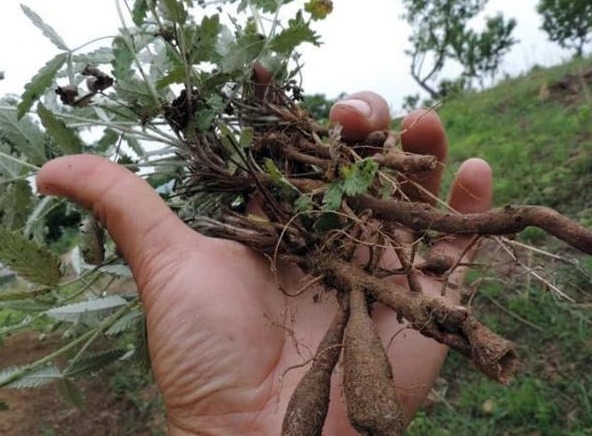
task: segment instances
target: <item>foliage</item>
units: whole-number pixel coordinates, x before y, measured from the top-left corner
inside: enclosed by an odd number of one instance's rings
[[[403,16],[412,28],[412,33],[409,40],[413,48],[406,52],[411,58],[410,72],[415,81],[433,98],[442,97],[446,91],[445,87],[437,90],[430,83],[435,81],[447,62],[454,61],[462,66],[461,83],[469,85],[475,80],[482,81],[488,76],[494,76],[498,70],[503,57],[517,41],[511,36],[517,22],[513,19],[506,20],[501,14],[485,18],[485,29],[479,33],[470,28],[470,21],[476,18],[488,0],[439,0],[435,1],[415,0],[403,0],[406,12]]]
[[[592,40],[592,3],[587,0],[540,0],[537,6],[537,11],[542,15],[543,23],[541,27],[548,35],[550,40],[558,43],[562,47],[570,49],[575,49],[576,56],[582,57],[585,45]]]
[[[0,370],[0,387],[21,388],[56,382],[60,393],[75,405],[81,401],[74,381],[116,362],[135,362],[149,368],[143,316],[137,297],[123,297],[111,290],[111,285],[131,276],[111,241],[106,240],[98,223],[64,200],[37,195],[30,182],[41,165],[54,157],[84,152],[109,157],[145,177],[177,211],[192,207],[170,191],[185,176],[183,163],[177,154],[183,145],[182,136],[194,128],[202,132],[221,129],[223,142],[239,160],[250,145],[253,131],[246,128],[239,131],[229,103],[239,94],[253,92],[252,69],[255,64],[264,65],[297,101],[303,93],[296,79],[299,68],[296,50],[304,42],[319,46],[319,38],[311,24],[326,17],[333,10],[330,0],[304,1],[284,24],[275,15],[290,0],[229,0],[210,5],[189,0],[123,0],[116,3],[121,20],[120,33],[107,39],[109,45],[98,48],[96,42],[72,49],[58,32],[27,6],[21,6],[25,15],[60,50],[27,84],[19,101],[3,99],[0,106],[0,183],[4,192],[0,200],[0,261],[19,276],[18,281],[1,285],[0,294],[0,338],[15,332],[42,327],[46,331],[59,330],[68,340],[62,347],[35,362]],[[73,248],[63,261],[49,247]],[[276,182],[285,189],[294,190],[280,175]],[[271,160],[268,169],[272,175],[279,172]],[[80,233],[72,239],[72,230],[80,223]],[[234,11],[226,20],[221,7]]]

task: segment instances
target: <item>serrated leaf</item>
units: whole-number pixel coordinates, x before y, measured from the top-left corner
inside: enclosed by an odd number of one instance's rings
[[[296,47],[305,42],[308,42],[316,46],[320,46],[319,37],[310,27],[308,23],[304,21],[301,12],[299,11],[295,18],[288,21],[288,27],[283,30],[270,40],[270,45],[271,49],[282,54],[289,55]]]
[[[294,203],[294,210],[296,213],[303,212],[307,211],[312,209],[313,202],[311,197],[307,195],[300,195]]]
[[[264,12],[275,13],[280,7],[285,5],[291,2],[293,0],[242,0],[238,8],[239,12],[244,10],[250,5],[254,6],[263,11]]]
[[[192,38],[186,38],[188,42],[189,59],[192,64],[198,64],[201,62],[215,62],[219,61],[215,48],[218,40],[218,36],[222,28],[219,17],[216,13],[215,15],[209,16],[205,16],[198,27],[192,32]],[[187,30],[195,28],[192,27],[188,27]]]
[[[174,22],[180,24],[184,24],[187,19],[187,13],[183,5],[180,1],[174,0],[162,0],[164,3],[165,13],[165,17]]]
[[[338,182],[332,182],[328,187],[324,195],[323,200],[323,210],[338,210],[341,206],[342,199],[344,194],[343,189],[342,183]]]
[[[148,9],[148,5],[146,0],[135,0],[132,10],[132,20],[136,26],[141,26],[144,22]]]
[[[80,408],[84,403],[84,398],[81,390],[77,387],[75,383],[70,380],[65,378],[61,378],[58,382],[57,387],[59,393],[64,400],[69,403],[75,407]]]
[[[243,148],[245,148],[249,147],[251,143],[254,136],[254,129],[251,127],[243,127],[240,133],[239,141],[239,145]]]
[[[186,78],[186,67],[182,65],[178,65],[169,71],[169,73],[159,78],[156,82],[156,88],[160,90],[172,84],[177,83],[184,83]]]
[[[119,36],[114,38],[112,43],[113,57],[112,64],[113,70],[112,72],[114,77],[119,80],[125,80],[130,78],[133,74],[132,65],[134,61],[134,56],[130,49],[128,44],[124,37]]]
[[[142,158],[144,157],[146,153],[140,141],[138,141],[135,137],[131,136],[126,136],[125,139],[127,143],[132,150],[137,156],[137,157]]]
[[[367,192],[373,181],[377,170],[378,170],[378,165],[372,158],[367,158],[354,163],[348,167],[342,169],[342,174],[345,176],[343,180],[343,192],[349,196],[355,196]]]
[[[32,22],[36,27],[38,27],[49,40],[60,49],[66,51],[70,51],[70,50],[64,41],[51,26],[44,22],[40,16],[31,9],[25,5],[21,4],[21,8],[25,14]]]
[[[37,113],[43,125],[47,132],[52,138],[55,144],[63,154],[78,154],[82,152],[84,145],[82,141],[75,131],[68,127],[63,121],[59,119],[40,102],[37,106]]]
[[[114,349],[97,353],[86,356],[71,364],[64,376],[75,378],[96,373],[120,359],[127,351],[124,349]]]
[[[151,366],[151,362],[149,350],[148,345],[148,340],[145,317],[141,322],[136,323],[135,342],[135,350],[134,357],[136,361],[145,371],[149,371]]]
[[[259,57],[266,43],[265,37],[257,34],[244,34],[234,41],[229,41],[223,46],[218,43],[218,52],[222,57],[220,61],[220,67],[223,73],[230,73],[238,71],[243,71],[249,69],[252,62]]]
[[[127,279],[132,279],[133,275],[129,267],[125,265],[121,264],[113,264],[109,265],[105,265],[100,268],[100,271],[106,274],[116,277]]]
[[[52,84],[55,77],[60,68],[64,65],[69,55],[68,53],[60,53],[45,64],[37,73],[25,86],[25,90],[21,97],[21,101],[17,106],[17,118],[21,119],[24,115],[32,106]]]
[[[29,371],[26,366],[15,366],[4,369],[0,371],[0,387],[4,387],[13,389],[36,388],[53,382],[61,377],[61,373],[55,365],[52,364],[39,368],[35,370]]]
[[[0,302],[15,301],[25,300],[37,297],[46,293],[50,291],[50,288],[38,288],[36,289],[23,291],[11,292],[0,292]]]
[[[15,111],[7,109],[0,109],[0,129],[7,140],[15,151],[21,154],[31,163],[37,165],[41,165],[46,161],[44,142],[44,134],[37,124],[32,121],[30,117],[24,117],[19,120]]]
[[[129,330],[135,327],[139,322],[144,323],[144,314],[139,310],[133,310],[125,315],[121,318],[116,321],[105,333],[108,335],[117,335],[121,333]]]
[[[330,0],[311,0],[304,4],[304,10],[311,14],[311,18],[316,21],[324,19],[332,12],[333,8],[333,2]]]
[[[101,47],[87,53],[77,54],[72,56],[72,62],[81,64],[86,65],[94,65],[107,64],[111,62],[113,58],[113,52],[111,48],[105,47]]]
[[[31,282],[52,287],[56,285],[62,276],[59,257],[44,246],[38,244],[25,238],[22,234],[11,231],[0,225],[0,260],[10,269],[20,276]]]
[[[93,327],[97,326],[101,320],[110,315],[116,309],[126,304],[126,300],[116,295],[108,296],[54,308],[47,311],[46,314],[52,318],[61,321],[84,324]]]
[[[6,228],[14,230],[24,227],[33,204],[34,196],[30,183],[26,180],[18,180],[4,186],[4,191],[0,197],[0,210],[2,213],[1,222]]]
[[[25,167],[22,163],[15,159],[11,158],[11,152],[10,148],[7,144],[0,142],[0,179],[14,179],[20,177],[25,169]],[[0,130],[0,134],[2,133]],[[2,141],[1,137],[0,141]]]

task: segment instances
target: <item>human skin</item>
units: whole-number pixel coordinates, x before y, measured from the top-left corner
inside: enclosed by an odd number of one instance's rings
[[[40,194],[68,197],[92,211],[108,230],[132,270],[146,314],[149,347],[153,372],[166,406],[169,434],[231,435],[236,434],[279,435],[288,400],[307,367],[283,371],[311,357],[330,323],[337,308],[333,294],[327,291],[318,302],[312,298],[320,289],[312,287],[297,297],[289,297],[278,289],[279,285],[288,293],[296,292],[306,281],[304,274],[294,265],[279,265],[274,273],[268,260],[236,242],[206,237],[188,228],[166,205],[147,183],[126,169],[99,157],[88,155],[76,155],[56,159],[43,166],[36,179]],[[447,348],[411,330],[405,330],[396,336],[388,350],[406,419],[410,421],[430,390],[445,358]],[[370,92],[353,94],[332,108],[331,121],[342,125],[344,137],[361,138],[371,131],[388,128],[390,122],[388,106],[380,96]],[[492,206],[492,179],[490,167],[481,159],[469,159],[459,169],[449,194],[449,205],[460,213],[484,212]],[[403,146],[406,151],[434,154],[444,161],[447,147],[444,129],[435,112],[418,111],[411,114],[403,121]],[[357,434],[347,421],[337,367],[324,434],[345,436]],[[402,328],[392,311],[377,305],[372,315],[385,345]],[[432,249],[454,256],[463,252],[469,239],[458,237],[439,241]],[[434,195],[438,194],[442,170],[441,166],[417,180]],[[433,278],[421,277],[424,292],[439,298],[441,283]],[[459,295],[450,290],[445,298],[456,304]],[[454,284],[461,284],[463,275],[461,271],[452,277]],[[395,262],[392,252],[384,262]],[[468,259],[476,253],[471,249]]]

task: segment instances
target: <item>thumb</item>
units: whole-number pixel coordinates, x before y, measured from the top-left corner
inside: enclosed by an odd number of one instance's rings
[[[199,234],[189,229],[168,207],[148,183],[125,168],[103,158],[91,155],[74,155],[55,159],[45,164],[38,173],[36,181],[39,193],[49,195],[65,196],[91,210],[109,232],[137,277],[147,270],[149,264],[167,250],[192,241],[195,248],[196,238],[202,238]]]

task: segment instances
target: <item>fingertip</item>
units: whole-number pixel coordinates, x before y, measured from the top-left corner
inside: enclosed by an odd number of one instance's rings
[[[401,139],[403,149],[408,152],[420,154],[430,154],[435,156],[441,161],[445,160],[447,152],[447,142],[445,130],[441,120],[437,113],[433,110],[423,109],[419,109],[412,112],[405,117],[402,122],[402,128]]]
[[[478,213],[487,211],[492,207],[493,199],[493,174],[490,166],[485,160],[478,158],[471,158],[462,163],[458,170],[452,185],[449,204],[452,208],[461,213]]]
[[[342,136],[347,139],[352,140],[363,140],[368,134],[377,130],[384,130],[389,128],[391,119],[390,112],[387,102],[379,95],[370,91],[364,91],[349,95],[344,99],[334,104],[330,111],[329,118],[333,124],[340,124],[342,127]]]

